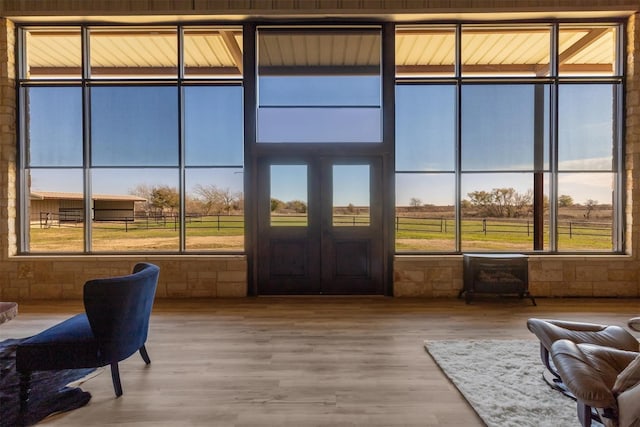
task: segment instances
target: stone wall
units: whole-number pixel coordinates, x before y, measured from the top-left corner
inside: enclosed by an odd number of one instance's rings
[[[161,269],[158,297],[241,297],[247,295],[247,260],[245,256],[188,255],[180,256],[80,256],[70,257],[17,256],[16,213],[16,110],[15,89],[14,26],[10,19],[0,19],[0,300],[53,299],[80,298],[84,281],[92,278],[128,274],[136,261],[148,261],[158,264]],[[497,0],[167,0],[98,0],[82,2],[84,9],[78,11],[78,0],[0,0],[0,16],[26,16],[141,15],[218,14],[225,15],[258,13],[263,14],[339,13],[386,14],[393,12],[484,13],[490,10],[542,11],[550,9],[577,10],[638,10],[637,0],[588,1],[560,0],[515,1]],[[622,256],[559,256],[543,255],[530,257],[530,290],[534,296],[610,296],[639,297],[637,250],[640,240],[639,216],[640,146],[640,28],[637,14],[629,18],[628,33],[626,144],[626,243],[629,254]],[[394,294],[399,297],[455,297],[462,287],[462,256],[396,256],[394,270]]]
[[[3,279],[1,286],[0,300],[19,301],[33,299],[78,299],[82,297],[82,287],[86,281],[95,278],[129,274],[136,262],[151,262],[159,266],[161,271],[156,296],[160,298],[168,298],[243,297],[247,295],[246,258],[242,256],[201,257],[197,256],[164,257],[143,256],[116,257],[110,256],[99,257],[91,256],[79,257],[23,257],[0,262],[0,275]]]

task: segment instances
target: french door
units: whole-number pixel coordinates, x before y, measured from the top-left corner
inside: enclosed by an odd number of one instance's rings
[[[384,274],[382,176],[380,157],[326,157],[309,155],[293,158],[265,157],[258,160],[258,249],[257,264],[258,294],[293,294],[308,295],[331,294],[384,294]]]

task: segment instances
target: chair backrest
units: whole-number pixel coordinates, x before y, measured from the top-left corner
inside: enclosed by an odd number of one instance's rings
[[[86,282],[84,286],[84,303],[87,316],[93,332],[98,342],[100,353],[100,357],[106,361],[116,362],[124,359],[136,352],[146,342],[150,317],[156,290],[159,273],[159,266],[147,263],[139,263],[134,266],[132,274],[125,276],[91,280]]]

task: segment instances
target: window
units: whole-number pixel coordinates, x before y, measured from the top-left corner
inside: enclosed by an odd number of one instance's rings
[[[20,53],[20,95],[22,138],[21,193],[23,210],[21,251],[25,252],[90,253],[130,252],[240,251],[244,250],[242,32],[239,27],[27,27],[19,29],[24,48]],[[91,47],[83,54],[82,45]],[[82,64],[89,65],[83,73]]]
[[[396,34],[396,249],[401,252],[521,251],[570,252],[622,252],[621,225],[616,221],[622,208],[618,174],[622,167],[620,134],[622,79],[618,58],[620,29],[618,25],[596,24],[518,25],[461,25],[453,26],[398,26]]]
[[[378,143],[382,141],[381,76],[381,38],[379,29],[352,29],[320,28],[315,30],[305,29],[260,29],[258,35],[258,112],[257,141],[264,143]]]

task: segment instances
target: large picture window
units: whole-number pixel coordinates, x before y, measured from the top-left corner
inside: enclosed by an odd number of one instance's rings
[[[21,251],[35,253],[75,253],[244,251],[242,32],[240,27],[78,27],[24,27],[19,32],[24,48],[20,53],[20,96],[22,137],[21,192],[23,210]]]
[[[243,30],[239,25],[175,25],[140,26],[92,25],[23,26],[18,28],[19,190],[21,253],[200,252],[244,252],[245,209],[244,187],[255,188],[244,168],[244,158],[279,148],[310,151],[319,148],[339,153],[344,143],[390,157],[391,147],[387,124],[395,119],[395,216],[389,215],[398,253],[456,253],[474,251],[567,253],[624,253],[624,165],[622,129],[624,83],[622,49],[623,22],[500,24],[397,24],[394,44],[380,25],[257,25],[245,43],[255,47],[255,52],[243,52]],[[388,96],[387,67],[386,60],[395,62],[395,96]],[[383,52],[383,47],[394,45],[396,52]],[[256,143],[247,152],[244,140]],[[245,55],[252,69],[244,70]],[[244,106],[245,98],[256,105]]]
[[[539,251],[550,252],[622,252],[621,178],[618,174],[623,168],[620,134],[622,79],[619,52],[621,31],[617,24],[571,24],[519,26],[463,25],[448,26],[398,26],[396,33],[396,247],[399,252]]]

